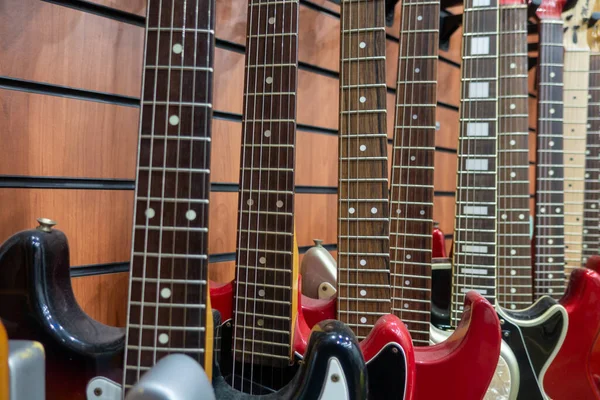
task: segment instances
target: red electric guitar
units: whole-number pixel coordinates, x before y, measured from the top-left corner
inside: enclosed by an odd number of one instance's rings
[[[426,400],[447,397],[450,392],[454,398],[480,400],[485,394],[495,371],[500,351],[500,324],[493,306],[476,291],[468,292],[465,303],[465,312],[452,335],[441,343],[430,346],[430,333],[432,262],[432,249],[435,245],[432,219],[434,190],[435,118],[437,95],[437,68],[439,20],[439,2],[424,0],[409,0],[402,2],[396,102],[396,117],[393,146],[390,198],[390,266],[392,311],[406,324],[415,345],[416,377],[415,398]],[[431,385],[432,380],[436,380],[441,384]]]
[[[543,118],[549,116],[549,109],[553,108],[559,119],[562,115],[563,91],[555,84],[562,83],[563,48],[559,47],[563,40],[563,25],[560,14],[564,2],[543,2],[537,13],[540,19],[539,91],[538,126],[538,160],[547,160],[542,163],[538,161],[537,176],[537,198],[535,251],[536,267],[534,282],[537,294],[548,294],[558,299],[567,311],[570,327],[562,347],[545,374],[544,386],[549,397],[559,400],[582,399],[600,399],[600,391],[598,387],[600,372],[600,313],[597,308],[600,295],[600,275],[595,270],[576,268],[572,270],[568,287],[561,299],[563,285],[565,252],[563,239],[564,235],[563,214],[541,213],[541,207],[552,210],[563,206],[563,184],[569,185],[569,180],[564,180],[562,147],[563,141],[563,127],[560,119],[543,122]],[[570,120],[569,106],[574,97],[590,97],[590,103],[600,102],[600,50],[597,39],[597,27],[592,27],[591,32],[593,40],[589,42],[593,50],[590,58],[589,91],[582,93],[569,85],[564,86],[565,122]],[[565,72],[565,81],[580,70],[587,64],[568,51],[564,54]],[[586,44],[586,26],[566,22],[565,42],[576,36]],[[579,4],[565,14],[567,22],[576,18],[584,6],[590,12],[588,5]],[[599,134],[600,122],[591,117],[588,134]],[[598,147],[590,146],[590,156],[598,156]],[[548,179],[550,168],[554,171],[554,179]],[[597,256],[587,261],[590,265]]]

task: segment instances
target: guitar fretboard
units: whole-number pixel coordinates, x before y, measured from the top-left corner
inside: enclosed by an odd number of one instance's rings
[[[339,319],[351,327],[359,338],[365,338],[379,317],[390,312],[389,263],[389,202],[388,197],[385,59],[386,40],[385,23],[385,0],[356,1],[352,0],[341,0],[340,128],[339,151],[338,234],[338,285],[337,306]]]
[[[234,309],[235,327],[233,345],[237,360],[255,364],[287,366],[291,357],[293,260],[294,210],[294,182],[296,118],[298,0],[270,2],[259,0],[250,0],[248,4],[248,27],[247,32],[239,202],[238,215],[237,256]]]
[[[498,103],[498,143],[497,198],[498,204],[497,217],[497,255],[498,279],[497,288],[498,304],[511,310],[527,308],[532,304],[531,248],[530,235],[529,206],[528,83],[527,30],[528,4],[501,4],[500,12]]]
[[[600,53],[592,52],[590,56],[589,87],[588,112],[587,140],[586,147],[586,158],[584,192],[583,238],[582,251],[582,263],[584,267],[586,262],[590,256],[599,255],[600,247],[600,212],[599,214],[600,191],[600,115],[598,111],[600,103]]]
[[[214,38],[214,1],[202,0],[183,2],[166,2],[151,0],[147,4],[146,40],[133,237],[132,265],[130,279],[124,383],[127,388],[136,383],[142,374],[149,369],[161,358],[171,353],[186,353],[204,366],[207,317],[207,254],[210,147],[212,108],[212,85]]]
[[[396,103],[396,113],[392,161],[390,200],[390,271],[392,291],[392,310],[406,325],[415,344],[428,345],[431,301],[431,274],[433,188],[433,177],[435,141],[438,39],[439,25],[439,2],[424,0],[403,1],[400,40]]]
[[[564,55],[564,118],[563,122],[564,156],[564,206],[565,252],[565,278],[569,278],[571,270],[581,266],[583,242],[583,214],[584,208],[585,152],[586,148],[588,95],[590,50],[582,47],[572,48],[567,45]],[[557,118],[553,115],[551,119]]]
[[[492,304],[496,304],[496,174],[498,86],[498,48],[499,14],[497,1],[482,2],[477,0],[467,0],[464,5],[463,25],[462,76],[456,203],[453,262],[453,279],[451,309],[451,322],[456,325],[462,317],[464,293],[474,289],[488,299]]]
[[[535,245],[534,268],[534,295],[536,299],[544,295],[551,296],[557,300],[561,298],[564,292],[564,260],[565,256],[564,239],[564,215],[562,210],[564,206],[563,187],[564,176],[563,163],[563,50],[563,23],[561,19],[542,19],[539,25],[540,29],[538,75],[537,163],[536,168],[536,207],[534,241]]]

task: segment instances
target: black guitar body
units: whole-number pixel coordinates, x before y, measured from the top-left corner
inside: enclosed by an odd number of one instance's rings
[[[57,230],[45,231],[34,229],[15,234],[0,246],[0,317],[11,339],[36,340],[44,345],[46,356],[46,399],[51,400],[85,400],[85,390],[89,379],[98,375],[104,375],[118,382],[121,378],[122,362],[122,353],[124,346],[124,330],[104,325],[92,319],[82,311],[75,299],[71,284],[68,242],[65,235]]]
[[[374,400],[401,400],[405,398],[407,367],[405,354],[402,348],[396,344],[392,343],[385,346],[375,357],[371,359],[367,365],[368,375],[368,398]]]
[[[313,329],[304,359],[296,358],[295,362],[287,368],[275,368],[254,366],[254,374],[250,375],[251,366],[247,365],[243,376],[237,372],[244,366],[237,364],[235,378],[232,373],[233,365],[231,361],[233,356],[227,345],[223,346],[220,356],[221,363],[215,362],[213,370],[213,384],[217,399],[252,399],[259,395],[261,399],[328,400],[332,398],[330,393],[324,393],[326,384],[347,386],[347,397],[352,400],[363,400],[367,398],[367,387],[366,366],[358,343],[351,330],[339,321],[329,320],[318,323]],[[231,328],[225,324],[221,327],[221,343],[231,343]],[[332,374],[329,370],[333,361],[342,368],[339,374]],[[250,384],[250,376],[261,381]],[[239,390],[243,382],[246,393]],[[239,386],[232,387],[231,382]],[[215,337],[216,342],[219,333]]]
[[[533,305],[526,310],[512,311],[503,308],[498,312],[504,341],[509,345],[516,358],[520,373],[520,381],[517,399],[528,400],[541,400],[545,399],[542,386],[543,374],[556,355],[565,338],[568,325],[568,317],[565,309],[554,300],[546,296],[541,298]]]

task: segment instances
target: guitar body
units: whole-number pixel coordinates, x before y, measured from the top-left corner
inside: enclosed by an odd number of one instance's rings
[[[577,328],[568,330],[563,345],[545,374],[544,385],[547,393],[551,398],[559,400],[566,399],[600,399],[600,314],[598,310],[598,302],[600,298],[600,275],[594,271],[587,269],[575,269],[571,274],[569,284],[565,294],[560,302],[565,308],[568,314],[569,325]]]
[[[0,247],[0,316],[10,338],[39,341],[44,345],[46,356],[46,395],[48,400],[80,400],[85,398],[86,386],[89,379],[98,375],[104,375],[116,381],[121,380],[122,354],[124,343],[124,329],[106,326],[92,319],[82,311],[75,299],[71,284],[68,243],[65,235],[56,229],[46,232],[34,229],[15,234]]]
[[[500,326],[494,307],[484,298],[472,290],[466,294],[463,316],[455,331],[447,338],[436,345],[414,348],[416,368],[416,388],[415,399],[426,399],[449,398],[479,400],[484,396],[495,372],[502,342],[500,331]],[[440,384],[432,385],[433,380]]]

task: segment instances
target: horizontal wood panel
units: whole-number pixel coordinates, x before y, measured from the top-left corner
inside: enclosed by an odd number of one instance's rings
[[[455,110],[438,106],[436,110],[436,119],[439,124],[439,129],[436,133],[435,142],[435,146],[452,149],[456,149],[458,145],[459,125],[459,113]]]
[[[118,262],[130,259],[131,234],[133,203],[133,191],[70,190],[48,189],[1,189],[0,194],[0,203],[2,207],[0,231],[0,244],[17,231],[34,228],[38,225],[36,219],[40,217],[53,219],[59,224],[55,227],[67,234],[70,250],[71,266]]]
[[[435,191],[450,192],[454,192],[456,188],[457,157],[457,155],[452,153],[436,151],[435,153],[434,185]]]
[[[439,227],[444,234],[452,234],[454,227],[455,203],[455,196],[435,196],[434,198],[433,219],[441,224]]]
[[[146,14],[146,4],[147,0],[87,0],[90,2],[105,6],[138,15],[145,16]]]
[[[0,76],[4,76],[65,86],[137,97],[140,92],[144,32],[143,28],[96,15],[38,0],[5,0],[0,15],[0,48],[2,52],[0,59]]]
[[[81,277],[72,279],[72,285],[77,301],[83,310],[91,317],[107,325],[124,327],[126,324],[128,293],[129,282],[128,277],[129,273],[118,273],[101,275]]]
[[[55,176],[99,178],[110,178],[133,179],[135,175],[139,112],[136,108],[127,107],[9,90],[0,90],[0,123],[5,133],[2,140],[2,151],[3,155],[0,159],[0,174],[12,175]]]
[[[322,239],[324,243],[337,243],[337,194],[295,194],[295,220],[297,241],[299,246],[312,245],[315,238]],[[238,219],[238,192],[212,192],[210,199],[209,242],[209,250],[210,254],[231,253],[236,251],[237,237],[236,231]]]

